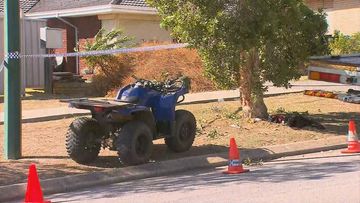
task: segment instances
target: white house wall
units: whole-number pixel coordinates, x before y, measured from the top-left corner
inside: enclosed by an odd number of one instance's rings
[[[334,33],[335,30],[339,30],[343,33],[347,35],[350,35],[360,31],[360,1],[358,1],[359,5],[355,8],[349,8],[342,10],[328,10],[327,13],[327,17],[329,25],[329,32],[330,34]]]
[[[126,14],[113,14],[111,15],[100,15],[99,18],[102,22],[102,27],[106,30],[111,30],[115,28],[119,28],[123,29],[126,34],[130,36],[134,37],[136,42],[157,40],[155,41],[171,41],[170,33],[164,29],[160,28],[160,17],[156,15]]]
[[[343,33],[349,35],[354,34],[352,33],[360,32],[360,0],[305,0],[305,2],[308,6],[314,10],[323,9],[327,15],[327,19],[329,26],[328,34],[333,34],[335,30],[339,30]]]

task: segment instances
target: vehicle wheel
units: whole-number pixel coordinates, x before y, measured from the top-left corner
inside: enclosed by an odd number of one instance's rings
[[[175,152],[183,152],[189,150],[193,143],[195,138],[196,130],[196,120],[194,116],[191,112],[184,110],[177,110],[175,113],[176,120],[176,124],[175,127],[176,127],[174,136],[166,138],[165,137],[165,142],[169,148],[171,150]]]
[[[100,139],[103,135],[103,131],[101,127],[95,119],[84,117],[76,119],[72,122],[68,130],[66,137],[66,147],[68,155],[76,162],[82,164],[86,164],[91,162],[95,160],[98,156],[101,146],[101,139]]]
[[[152,151],[152,142],[153,138],[152,133],[150,129],[144,122],[140,121],[130,121],[124,125],[118,133],[117,138],[117,149],[119,157],[122,163],[126,165],[136,165],[146,163],[149,161]]]

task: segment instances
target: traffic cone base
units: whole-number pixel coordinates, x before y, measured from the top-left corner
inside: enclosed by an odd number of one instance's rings
[[[245,173],[251,171],[249,169],[245,169],[241,168],[241,169],[230,171],[230,170],[222,172],[225,174],[236,174]]]
[[[341,153],[348,153],[346,154],[353,153],[360,153],[360,142],[356,141],[350,141],[348,144],[348,149],[341,151]]]
[[[245,173],[251,171],[248,169],[243,169],[240,171],[225,171],[222,173],[229,175],[234,174],[238,174]]]

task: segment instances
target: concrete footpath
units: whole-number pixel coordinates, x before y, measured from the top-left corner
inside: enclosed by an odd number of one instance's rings
[[[203,168],[213,168],[227,165],[227,153],[221,153],[217,154],[213,154],[191,157],[177,159],[141,165],[122,168],[110,169],[100,172],[96,172],[84,174],[44,180],[40,181],[45,195],[74,191],[75,190],[94,186],[98,186],[121,182],[160,176]],[[316,140],[282,145],[272,146],[255,149],[240,150],[241,159],[259,160],[263,160],[279,158],[287,156],[297,155],[339,149],[346,147],[346,140],[345,136],[339,136],[320,140]],[[26,189],[26,184],[22,183],[0,187],[0,202],[4,202],[15,199],[24,197]]]
[[[274,87],[271,83],[267,83],[268,90],[265,94],[265,96],[272,96],[281,94],[301,92],[305,90],[311,90],[318,89],[330,91],[340,91],[345,92],[350,89],[360,90],[360,86],[354,86],[335,83],[331,83],[318,81],[299,81],[291,83],[292,87],[288,89],[284,88]],[[51,120],[61,119],[70,117],[77,116],[89,115],[91,113],[87,110],[84,110],[72,108],[64,107],[57,108],[51,108],[32,110],[27,110],[22,112],[22,123],[39,122]],[[239,99],[239,90],[229,90],[225,91],[219,91],[207,92],[195,93],[187,94],[184,102],[181,103],[181,105],[201,103],[206,103],[220,101],[229,101]],[[0,114],[0,124],[3,124],[4,116],[3,111]]]

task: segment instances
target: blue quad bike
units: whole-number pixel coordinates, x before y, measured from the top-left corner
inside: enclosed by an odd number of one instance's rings
[[[153,140],[164,138],[165,142],[169,149],[175,152],[183,152],[189,150],[194,141],[196,130],[196,121],[194,116],[191,112],[184,110],[175,110],[177,104],[184,101],[186,92],[188,94],[189,82],[184,78],[180,78],[163,82],[154,82],[147,80],[134,77],[137,81],[120,89],[114,100],[100,100],[78,99],[68,101],[71,107],[82,109],[87,109],[91,111],[92,117],[81,117],[73,121],[69,127],[66,137],[66,147],[68,155],[76,162],[82,164],[88,164],[92,162],[97,158],[101,148],[108,148],[117,152],[121,162],[126,165],[136,165],[148,162],[152,153]]]

